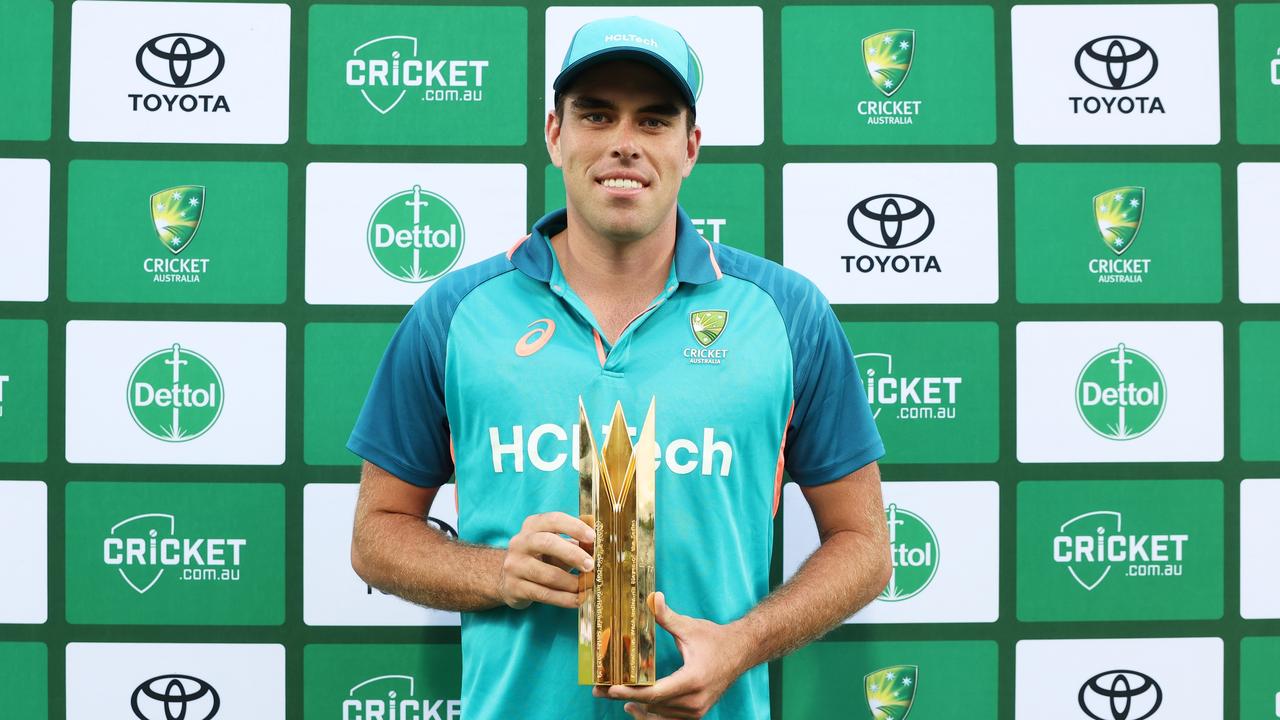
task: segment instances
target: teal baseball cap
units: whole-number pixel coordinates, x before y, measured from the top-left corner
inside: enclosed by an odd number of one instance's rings
[[[635,60],[647,64],[667,76],[679,90],[691,109],[694,105],[701,88],[701,68],[697,57],[679,32],[665,25],[636,16],[603,19],[589,22],[577,30],[571,41],[560,72],[553,82],[554,91],[564,92],[583,71],[602,62],[623,59]]]

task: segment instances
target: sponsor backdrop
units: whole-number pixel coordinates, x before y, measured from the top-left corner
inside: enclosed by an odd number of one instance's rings
[[[459,615],[416,607],[363,584],[347,561],[359,461],[342,447],[386,343],[408,306],[440,276],[506,249],[565,194],[541,141],[550,83],[575,27],[600,16],[635,11],[679,28],[695,47],[705,144],[681,200],[703,237],[776,260],[816,281],[842,321],[885,444],[884,518],[893,540],[894,577],[871,605],[771,670],[773,717],[881,720],[1189,720],[1280,717],[1280,311],[1280,123],[1280,5],[1243,3],[766,5],[673,3],[632,9],[514,0],[509,4],[7,0],[0,2],[0,591],[0,712],[4,718],[460,720]],[[803,493],[787,484],[776,520],[772,582],[783,583],[819,543]],[[431,525],[457,535],[456,499],[448,486],[431,509]]]

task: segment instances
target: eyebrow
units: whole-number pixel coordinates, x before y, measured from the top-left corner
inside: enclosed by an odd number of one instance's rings
[[[617,110],[617,105],[609,100],[591,96],[578,96],[571,101],[572,106],[578,110],[598,110],[602,109]],[[653,114],[668,117],[678,117],[682,111],[676,104],[669,102],[663,102],[644,106],[637,111],[641,114]]]

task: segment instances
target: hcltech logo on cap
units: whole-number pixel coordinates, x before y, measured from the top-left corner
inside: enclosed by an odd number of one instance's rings
[[[694,105],[700,95],[703,78],[702,64],[679,32],[665,25],[635,16],[598,19],[585,24],[574,34],[563,62],[561,70],[553,82],[554,89],[560,93],[566,90],[579,73],[599,63],[617,59],[635,59],[643,61],[664,74],[673,82],[690,105]]]

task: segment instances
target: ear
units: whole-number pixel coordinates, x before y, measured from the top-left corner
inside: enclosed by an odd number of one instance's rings
[[[550,158],[553,165],[558,168],[562,168],[562,158],[559,145],[561,130],[561,124],[554,112],[549,112],[547,116],[544,132],[545,141]]]
[[[689,133],[687,141],[687,154],[683,176],[687,178],[691,173],[696,162],[700,151],[701,131],[700,126],[695,125]]]

